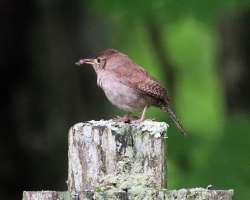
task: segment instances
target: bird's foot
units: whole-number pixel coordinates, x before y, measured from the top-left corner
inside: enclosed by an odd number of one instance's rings
[[[114,120],[118,122],[130,123],[131,121],[130,116],[126,115],[122,116],[124,117],[116,116],[116,118]]]
[[[130,116],[126,115],[125,114],[122,118],[121,116],[121,122],[128,123],[132,122],[131,121]]]
[[[123,117],[117,116],[116,117],[114,120],[120,122],[129,123],[139,120],[137,116],[133,116],[129,114],[124,115]]]

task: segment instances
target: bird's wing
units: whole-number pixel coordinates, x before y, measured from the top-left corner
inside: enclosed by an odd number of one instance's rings
[[[147,95],[160,100],[161,101],[165,102],[169,102],[169,98],[168,98],[166,90],[162,87],[158,81],[150,75],[149,74],[148,72],[138,65],[132,62],[128,62],[120,65],[112,69],[112,74],[113,72],[116,77],[118,77],[120,81],[124,84],[128,85],[130,87],[134,88],[140,92]]]

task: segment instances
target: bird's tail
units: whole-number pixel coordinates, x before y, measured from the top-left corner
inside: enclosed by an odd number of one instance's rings
[[[180,121],[176,116],[176,115],[171,109],[169,106],[165,106],[167,107],[162,107],[162,109],[163,111],[168,113],[173,122],[175,123],[176,127],[180,130],[181,134],[185,135],[186,137],[187,133],[185,129],[184,129]]]

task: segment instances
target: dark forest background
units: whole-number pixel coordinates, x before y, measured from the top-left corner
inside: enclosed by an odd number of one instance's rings
[[[174,108],[191,134],[188,138],[181,137],[172,123],[168,133],[168,156],[169,188],[196,187],[205,187],[210,184],[219,189],[230,188],[235,189],[235,199],[250,199],[250,8],[250,1],[244,0],[176,1],[172,0],[142,1],[123,0],[89,1],[78,0],[74,1],[59,0],[41,1],[23,0],[0,0],[0,85],[1,89],[0,108],[1,115],[0,138],[0,199],[8,200],[21,199],[22,190],[65,190],[67,175],[67,133],[70,126],[77,122],[94,119],[109,118],[123,113],[111,105],[97,86],[95,74],[90,67],[77,67],[73,64],[81,57],[92,56],[106,48],[116,48],[126,53],[161,81],[169,90]],[[156,109],[151,109],[147,116],[162,121],[169,121],[168,117]]]

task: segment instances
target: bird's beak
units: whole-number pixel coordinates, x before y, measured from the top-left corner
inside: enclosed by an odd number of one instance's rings
[[[77,62],[75,64],[79,66],[83,64],[91,64],[92,65],[97,63],[96,59],[89,59],[85,58],[87,59],[81,59]]]

